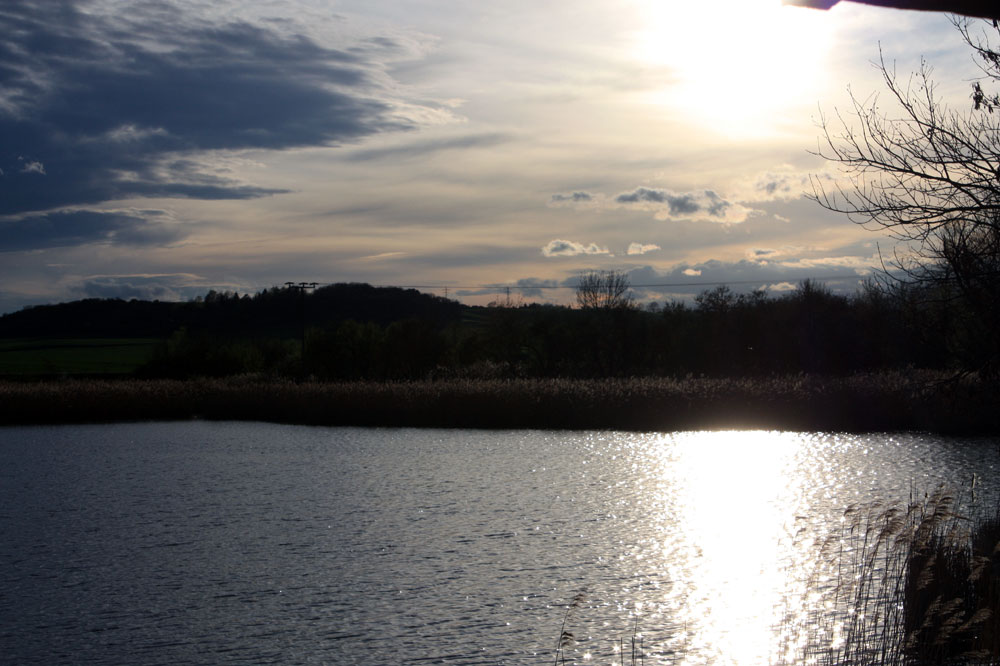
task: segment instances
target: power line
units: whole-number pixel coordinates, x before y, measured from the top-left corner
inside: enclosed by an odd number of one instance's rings
[[[864,276],[854,275],[829,275],[801,278],[776,278],[741,280],[729,280],[670,282],[634,284],[630,285],[631,289],[681,288],[688,287],[704,287],[738,285],[771,285],[783,283],[808,281],[819,282],[853,280],[860,280]],[[505,291],[509,295],[510,291],[578,289],[578,285],[562,284],[558,285],[548,284],[531,285],[495,284],[466,285],[444,284],[373,284],[369,283],[371,287],[428,290],[445,290],[446,298],[450,290],[464,290]],[[346,282],[285,282],[286,287],[302,291],[341,284],[350,284]]]
[[[740,280],[697,281],[639,284],[631,284],[631,288],[648,288],[732,285],[761,284],[776,284],[794,280],[800,282],[805,280],[816,281],[851,280],[860,279],[864,276],[854,275],[833,275],[802,278],[783,278]],[[577,289],[578,285],[521,285],[499,284],[473,285],[437,285],[419,284],[409,285],[372,285],[372,286],[417,289],[493,289],[497,290],[524,289]],[[337,283],[326,283],[330,285]]]
[[[770,284],[790,282],[790,279],[776,278],[778,279],[763,280],[757,279],[753,280],[727,281],[718,281],[704,282],[700,281],[667,283],[648,284],[632,285],[633,288],[671,287],[688,286],[738,285],[745,284]],[[845,276],[824,276],[804,278],[797,281],[811,280],[809,281],[821,281],[844,280],[860,279],[863,276],[853,275]]]

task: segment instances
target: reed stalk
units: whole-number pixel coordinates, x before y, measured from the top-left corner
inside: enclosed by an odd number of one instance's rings
[[[864,508],[850,507],[844,512],[844,527],[825,542],[820,551],[835,574],[834,582],[805,623],[779,628],[787,634],[806,633],[804,652],[780,663],[811,663],[820,666],[891,666],[1000,665],[1000,513],[972,520],[956,511],[956,496],[941,487],[920,501],[903,507],[874,504]]]
[[[62,381],[24,382],[0,380],[0,425],[188,419],[253,420],[312,425],[562,429],[611,429],[641,431],[707,429],[769,429],[856,432],[915,430],[965,434],[1000,433],[1000,416],[992,385],[973,382],[963,387],[935,390],[931,375],[884,373],[836,378],[802,375],[752,378],[646,377],[600,379],[450,379],[398,382],[301,382],[256,376],[196,380],[74,379]]]

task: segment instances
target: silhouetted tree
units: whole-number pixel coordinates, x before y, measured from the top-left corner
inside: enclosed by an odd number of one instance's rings
[[[822,120],[824,146],[819,155],[840,164],[850,183],[828,189],[820,179],[814,179],[813,199],[829,210],[843,213],[862,226],[883,230],[902,243],[902,248],[885,261],[884,283],[901,280],[927,288],[926,294],[955,302],[964,314],[965,333],[972,337],[978,366],[995,366],[1000,348],[995,332],[1000,324],[1000,132],[1000,99],[977,82],[973,86],[973,108],[961,114],[950,109],[936,96],[930,68],[925,62],[911,79],[901,81],[883,58],[879,63],[885,86],[898,113],[889,114],[879,106],[877,97],[852,102],[859,125],[853,127],[839,115],[836,126]],[[1000,55],[990,44],[989,34],[1000,38],[1000,29],[995,22],[979,34],[971,26],[989,23],[955,19],[958,28],[979,59],[986,79],[1000,84]]]
[[[607,270],[609,271],[592,271],[581,275],[576,291],[576,301],[580,308],[587,309],[601,309],[608,310],[634,308],[634,300],[630,292],[631,286],[627,274],[622,271]]]
[[[698,294],[695,298],[695,302],[700,312],[721,314],[726,312],[736,305],[737,301],[737,297],[727,285],[720,285],[710,290],[706,290]]]

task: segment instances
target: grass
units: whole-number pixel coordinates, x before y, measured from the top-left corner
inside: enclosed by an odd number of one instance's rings
[[[0,376],[34,376],[116,374],[125,375],[133,372],[151,358],[159,340],[144,338],[69,338],[47,339],[32,338],[28,339],[0,339]]]
[[[440,427],[515,429],[613,429],[643,431],[695,429],[752,428],[862,432],[916,430],[971,434],[1000,432],[1000,417],[993,385],[968,377],[945,386],[935,383],[935,374],[886,373],[827,379],[804,375],[747,379],[681,378],[619,378],[596,380],[540,379],[452,379],[416,382],[298,382],[254,376],[203,380],[69,379],[58,381],[0,381],[0,424],[30,424],[189,419],[252,420],[317,425]]]

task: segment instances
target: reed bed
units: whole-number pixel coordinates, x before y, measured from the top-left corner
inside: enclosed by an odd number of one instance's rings
[[[733,379],[695,377],[677,378],[544,379],[449,379],[397,382],[303,382],[254,376],[189,380],[141,379],[69,379],[58,381],[0,381],[0,424],[36,424],[188,419],[251,420],[320,425],[492,428],[657,430],[743,428],[866,432],[916,430],[971,434],[1000,432],[994,384],[970,378],[948,380],[934,373],[882,373],[833,378],[804,375]]]
[[[793,608],[778,631],[783,641],[779,663],[825,666],[867,666],[996,665],[1000,663],[1000,513],[971,520],[955,511],[956,497],[940,488],[922,500],[905,506],[853,506],[844,511],[843,529],[826,540],[820,550],[820,574],[808,584],[816,596],[808,616],[795,615]]]

